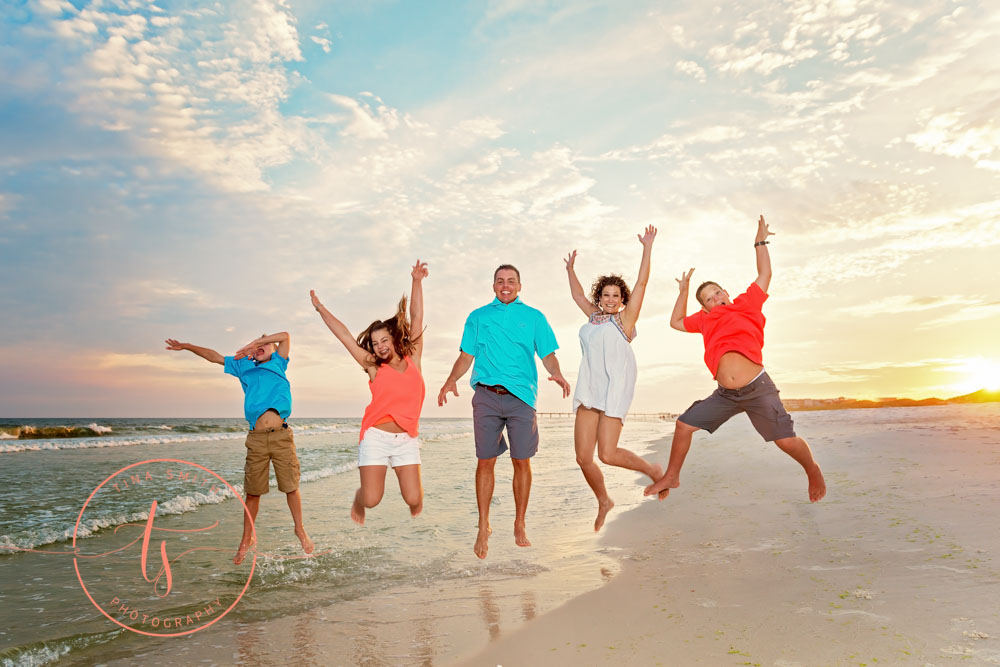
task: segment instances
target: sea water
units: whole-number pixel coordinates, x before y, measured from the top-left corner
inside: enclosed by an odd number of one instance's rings
[[[543,612],[577,593],[597,587],[618,568],[608,548],[600,547],[592,527],[597,504],[575,461],[571,417],[539,419],[541,445],[535,459],[527,525],[532,548],[516,548],[512,536],[513,507],[510,460],[498,458],[489,557],[482,562],[471,552],[477,524],[474,477],[476,464],[471,419],[422,420],[424,512],[412,518],[390,470],[382,504],[368,511],[366,525],[357,527],[348,516],[357,480],[358,419],[290,419],[301,467],[301,492],[305,525],[316,545],[315,556],[304,560],[284,498],[271,479],[271,492],[262,497],[257,523],[258,553],[239,566],[229,563],[240,536],[245,423],[237,419],[156,419],[0,420],[0,631],[0,664],[9,665],[110,662],[148,651],[148,662],[167,664],[180,652],[193,661],[214,637],[291,616],[335,618],[346,609],[364,608],[377,617],[402,613],[392,603],[404,600],[420,609],[434,654],[455,656],[471,639],[449,635],[449,616],[483,615],[482,636],[497,633],[511,603],[526,617]],[[183,639],[146,637],[118,627],[89,601],[74,566],[74,556],[103,554],[141,536],[154,495],[158,503],[154,525],[180,532],[216,523],[225,527],[213,537],[218,554],[192,553],[175,563],[175,587],[209,591],[212,597],[235,598],[253,570],[245,593],[229,613],[214,625]],[[198,464],[228,482],[194,487],[186,480],[159,480],[148,493],[102,492],[101,502],[82,507],[98,485],[122,468],[150,459],[174,459]],[[95,568],[113,585],[134,591],[139,568],[138,547],[80,565]],[[608,488],[620,512],[640,502],[643,479],[635,472],[604,467]],[[629,420],[620,445],[648,455],[652,443],[673,431],[670,422]],[[392,647],[375,638],[366,646],[397,656],[387,661],[405,665],[411,646]],[[179,532],[167,540],[173,552],[192,536]],[[342,625],[345,641],[362,626]],[[159,568],[155,534],[150,558]],[[182,606],[170,613],[183,616],[194,610]],[[371,658],[358,654],[344,663]]]

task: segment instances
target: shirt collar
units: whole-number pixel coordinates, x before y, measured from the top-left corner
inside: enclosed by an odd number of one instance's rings
[[[490,305],[495,306],[503,306],[516,304],[523,305],[523,303],[520,298],[520,296],[516,296],[514,301],[509,304],[505,304],[499,300],[496,296],[493,300]]]

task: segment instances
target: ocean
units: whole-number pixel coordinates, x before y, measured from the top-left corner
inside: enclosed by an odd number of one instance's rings
[[[603,583],[618,570],[614,549],[600,544],[592,526],[597,505],[575,462],[571,418],[539,419],[541,446],[533,462],[533,482],[527,520],[530,549],[513,545],[511,467],[505,458],[498,460],[489,557],[481,562],[472,552],[477,520],[474,480],[475,462],[471,419],[424,419],[421,425],[425,510],[411,518],[390,470],[382,503],[368,512],[366,526],[356,526],[349,518],[350,503],[358,483],[356,452],[359,419],[291,419],[300,461],[305,526],[316,544],[315,557],[303,558],[286,505],[272,478],[271,492],[263,497],[257,523],[258,554],[238,567],[230,562],[240,536],[245,424],[241,419],[92,419],[0,419],[0,665],[113,664],[141,656],[145,665],[205,661],[221,664],[281,664],[283,657],[253,642],[253,627],[294,618],[299,632],[313,620],[327,622],[322,636],[305,644],[328,646],[342,664],[428,664],[461,656],[496,634]],[[673,430],[671,422],[628,420],[620,444],[642,455]],[[639,474],[604,466],[609,491],[618,505],[610,517],[643,501]],[[140,568],[141,540],[153,499],[158,502],[145,572]],[[161,569],[160,541],[171,560],[172,588],[165,596],[165,580],[145,581]],[[399,632],[370,632],[373,625],[398,624]],[[219,647],[237,638],[235,650],[220,657]],[[152,634],[143,636],[117,625],[112,619]],[[180,632],[198,629],[182,637],[155,636]]]

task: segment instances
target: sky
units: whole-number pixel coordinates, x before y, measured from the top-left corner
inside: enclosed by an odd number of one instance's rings
[[[571,299],[563,259],[574,248],[582,282],[613,271],[634,282],[642,249],[635,235],[650,223],[658,228],[649,287],[638,324],[636,412],[680,411],[713,389],[700,337],[669,329],[679,275],[694,266],[693,283],[714,279],[736,296],[756,278],[753,242],[760,213],[775,233],[770,248],[774,271],[766,313],[765,365],[786,398],[953,396],[1000,383],[1000,302],[995,275],[1000,255],[1000,89],[1000,4],[983,0],[857,0],[705,3],[495,0],[469,3],[254,0],[244,2],[0,0],[0,353],[0,416],[240,416],[242,399],[238,381],[189,353],[163,350],[168,336],[230,354],[262,332],[290,331],[294,416],[360,416],[370,397],[365,375],[321,322],[308,301],[310,288],[355,332],[392,313],[417,258],[426,262],[425,418],[470,415],[468,377],[445,409],[434,400],[455,359],[465,316],[490,300],[493,268],[509,261],[522,271],[522,300],[544,312],[558,336],[561,368],[575,382],[583,317]],[[539,411],[571,409],[540,367]]]

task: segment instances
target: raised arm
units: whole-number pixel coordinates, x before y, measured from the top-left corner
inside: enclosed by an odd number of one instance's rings
[[[290,335],[286,332],[281,332],[260,337],[250,342],[238,350],[234,355],[234,359],[240,359],[250,355],[255,347],[266,344],[277,344],[276,353],[285,359],[289,359],[290,345]]]
[[[309,290],[312,304],[330,330],[343,345],[362,368],[366,370],[375,364],[374,356],[369,353],[358,345],[356,340],[346,326],[329,311],[320,301],[314,290]]]
[[[189,343],[182,343],[174,339],[166,339],[167,350],[176,351],[187,350],[210,362],[224,365],[224,357],[216,351],[208,348],[196,346]]]
[[[457,382],[469,369],[472,365],[475,357],[461,350],[451,372],[438,394],[438,405],[443,407],[447,402],[447,394],[450,390],[456,397],[459,395],[457,387]]]
[[[573,300],[588,318],[599,309],[585,294],[584,290],[575,272],[575,262],[577,251],[573,250],[564,261],[566,266],[571,293]]]
[[[622,314],[623,329],[631,335],[638,319],[650,273],[651,251],[657,230],[654,226],[648,225],[643,234],[637,236],[643,247],[643,251],[638,276],[627,305]]]
[[[686,315],[690,279],[695,268],[691,268],[687,273],[683,274],[680,279],[674,279],[678,282],[679,288],[679,293],[672,312],[670,323],[671,327],[679,331],[687,332],[683,324],[683,321]]]
[[[758,228],[754,244],[758,274],[757,278],[754,282],[766,293],[772,276],[770,257],[767,247],[768,242],[767,237],[774,234],[769,229],[764,219],[763,215],[761,215],[758,222]]]
[[[412,281],[411,286],[410,311],[410,326],[411,338],[415,337],[412,358],[419,369],[423,345],[423,320],[424,314],[422,280],[428,276],[427,263],[422,263],[418,259],[411,272]]]
[[[562,388],[563,398],[569,397],[571,390],[569,382],[563,377],[556,354],[554,352],[541,359],[544,367],[550,373],[548,380],[556,382]]]

